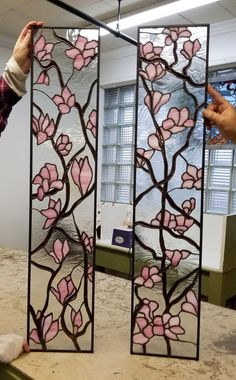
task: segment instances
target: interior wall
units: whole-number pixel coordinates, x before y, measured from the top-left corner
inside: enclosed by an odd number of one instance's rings
[[[28,239],[29,172],[30,121],[30,97],[29,90],[26,96],[15,106],[10,116],[8,125],[0,138],[0,171],[1,185],[0,208],[0,245],[3,245],[19,249],[27,249]],[[125,84],[135,81],[136,75],[136,50],[134,46],[126,47],[122,49],[115,49],[115,43],[116,39],[114,38],[113,50],[101,54],[101,62],[100,85],[104,88],[124,83]],[[215,24],[211,27],[210,46],[210,66],[226,65],[235,64],[236,60],[236,55],[235,42],[234,38],[236,29],[236,21]],[[0,44],[0,69],[3,70],[7,59],[10,57],[11,51],[7,46],[12,46],[12,40],[10,41],[8,36],[1,35]],[[100,121],[102,126],[102,108],[100,105]],[[101,158],[101,140],[99,143],[100,149],[98,157]],[[101,89],[100,95],[101,105],[103,93]],[[26,87],[29,89],[29,79]],[[126,210],[126,205],[124,208],[124,217]]]

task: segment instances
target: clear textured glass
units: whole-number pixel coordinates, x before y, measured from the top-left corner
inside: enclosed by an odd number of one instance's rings
[[[32,110],[31,205],[29,259],[29,306],[28,310],[29,328],[28,334],[31,348],[35,350],[50,351],[74,351],[89,352],[93,351],[94,297],[94,286],[95,202],[96,179],[95,166],[96,158],[97,114],[98,48],[98,30],[85,29],[43,28],[34,33],[33,48],[32,87]]]
[[[205,102],[208,26],[174,26],[173,27],[139,28],[138,68],[139,72],[138,87],[137,138],[134,205],[135,210],[134,233],[132,320],[132,353],[173,357],[199,358],[199,316],[200,298],[199,279],[201,271],[201,233],[203,180],[204,128],[201,114]]]

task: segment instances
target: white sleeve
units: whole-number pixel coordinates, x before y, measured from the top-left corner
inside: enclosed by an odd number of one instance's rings
[[[3,77],[8,84],[16,94],[20,97],[22,97],[26,92],[26,88],[25,86],[28,75],[25,75],[22,71],[17,63],[13,57],[11,57],[7,63],[3,75]]]
[[[9,363],[18,357],[21,353],[23,349],[23,341],[24,341],[23,337],[19,336],[15,334],[9,334],[7,335],[0,335],[0,362],[5,364]]]

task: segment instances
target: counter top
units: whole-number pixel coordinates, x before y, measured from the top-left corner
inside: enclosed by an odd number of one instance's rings
[[[146,378],[153,380],[173,379],[178,380],[205,379],[224,380],[236,378],[235,367],[236,343],[236,312],[231,310],[205,303],[202,303],[201,321],[201,345],[199,361],[172,359],[134,355],[130,355],[129,351],[130,319],[130,282],[120,278],[96,272],[95,323],[95,350],[94,354],[76,353],[48,353],[34,352],[23,355],[13,362],[13,365],[36,380],[142,380]],[[27,256],[25,252],[0,248],[1,264],[0,269],[0,333],[13,332],[25,336],[26,324],[27,267]]]

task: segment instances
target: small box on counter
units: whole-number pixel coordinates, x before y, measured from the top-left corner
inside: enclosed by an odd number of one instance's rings
[[[120,227],[121,228],[114,228],[113,231],[112,241],[112,245],[114,245],[126,248],[130,248],[132,247],[133,229],[128,228],[124,228]]]

